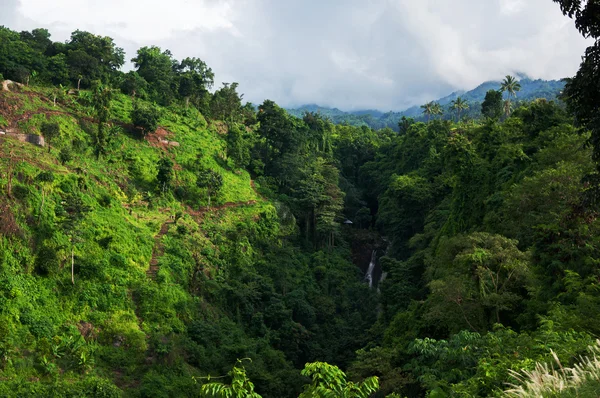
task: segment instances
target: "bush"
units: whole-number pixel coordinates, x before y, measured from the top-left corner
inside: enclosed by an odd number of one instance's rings
[[[35,264],[35,272],[39,275],[45,276],[53,274],[58,272],[59,266],[59,262],[58,257],[55,250],[51,247],[44,245],[40,249],[36,257]]]
[[[134,313],[130,311],[124,311],[122,310],[114,312],[103,328],[102,337],[105,343],[117,346],[123,345],[127,348],[141,353],[147,350],[146,335],[139,329],[138,321]]]
[[[143,135],[145,136],[150,133],[155,131],[158,127],[158,122],[160,118],[160,111],[156,106],[152,105],[144,105],[136,102],[133,109],[131,113],[131,118],[133,123],[135,127],[141,129]]]
[[[13,196],[17,199],[22,201],[26,199],[30,192],[28,187],[24,185],[16,184],[18,185],[13,186],[12,191]]]
[[[60,150],[59,157],[59,161],[60,161],[62,165],[64,165],[69,162],[73,159],[73,156],[70,148],[66,147],[64,147]]]

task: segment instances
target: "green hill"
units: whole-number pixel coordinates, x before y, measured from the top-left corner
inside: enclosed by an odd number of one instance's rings
[[[278,221],[285,207],[281,202],[268,200],[256,191],[260,188],[243,169],[235,168],[231,157],[227,157],[226,126],[219,122],[207,122],[197,110],[162,107],[158,130],[144,137],[131,125],[132,98],[116,92],[112,100],[106,151],[98,159],[93,148],[97,126],[94,109],[86,104],[89,91],[63,97],[54,107],[51,89],[11,86],[11,92],[0,92],[2,116],[0,159],[4,172],[0,180],[1,240],[0,248],[2,317],[0,338],[2,355],[0,396],[86,395],[103,390],[106,396],[120,396],[121,389],[129,396],[194,396],[200,389],[194,378],[226,374],[237,358],[252,357],[248,370],[264,396],[292,396],[304,382],[295,368],[314,355],[311,350],[332,361],[348,356],[345,342],[330,340],[341,333],[358,337],[373,320],[370,311],[372,294],[361,281],[358,268],[348,261],[349,249],[315,252],[282,243],[289,233]],[[208,205],[206,191],[195,184],[200,169],[210,169],[222,176],[223,186]],[[40,134],[44,123],[58,123],[61,136],[51,139],[49,148],[18,141],[19,136]],[[164,192],[157,180],[162,158],[173,164],[170,188]],[[350,304],[345,292],[361,292],[367,300],[357,308],[336,312]],[[61,153],[71,153],[73,157],[61,163]],[[353,316],[353,326],[341,319]],[[338,294],[327,297],[333,285]]]

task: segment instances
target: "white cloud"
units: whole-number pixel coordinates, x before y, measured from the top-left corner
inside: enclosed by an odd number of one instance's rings
[[[171,49],[176,57],[197,56],[206,61],[215,71],[218,82],[238,81],[246,99],[258,103],[268,97],[285,106],[312,102],[346,109],[372,108],[397,110],[445,95],[456,89],[469,89],[486,80],[498,79],[508,73],[524,72],[535,78],[555,79],[575,74],[586,44],[570,20],[562,15],[557,5],[548,0],[418,0],[330,0],[326,1],[254,0],[147,0],[143,2],[134,0],[22,0],[15,14],[15,0],[3,0],[0,10],[0,22],[19,30],[42,26],[50,27],[56,39],[65,40],[71,30],[82,29],[112,36],[133,57],[138,46],[152,44]]]
[[[42,0],[20,0],[19,12],[34,21],[51,25],[67,26],[71,29],[76,28],[97,31],[111,32],[137,42],[147,42],[172,36],[177,31],[191,29],[200,26],[208,30],[219,28],[233,28],[229,18],[231,8],[229,2],[213,1],[171,0],[167,1],[161,0],[54,0],[50,1]]]

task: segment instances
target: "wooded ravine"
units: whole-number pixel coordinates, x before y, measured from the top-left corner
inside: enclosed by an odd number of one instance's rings
[[[5,397],[501,397],[600,397],[600,370],[597,339],[600,334],[600,222],[598,218],[600,187],[600,22],[595,1],[557,0],[557,7],[574,20],[582,35],[593,38],[576,76],[565,80],[563,93],[551,99],[546,90],[520,99],[521,82],[509,74],[488,90],[480,103],[458,96],[444,104],[434,101],[422,105],[419,121],[405,116],[381,129],[335,122],[319,111],[293,116],[269,99],[258,105],[243,103],[237,82],[214,88],[214,72],[200,58],[175,59],[170,51],[153,46],[140,48],[132,59],[133,70],[124,73],[125,53],[111,38],[76,30],[65,43],[52,41],[47,29],[18,32],[0,26],[0,280],[0,396]]]

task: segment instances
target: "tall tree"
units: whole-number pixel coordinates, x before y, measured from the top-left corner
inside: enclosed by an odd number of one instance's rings
[[[217,90],[212,97],[210,103],[210,114],[213,119],[223,120],[230,122],[236,122],[241,121],[241,113],[242,105],[241,103],[243,95],[238,94],[236,90],[239,84],[235,82],[231,84],[227,83],[223,83],[223,87]]]
[[[54,140],[60,136],[60,127],[58,123],[54,122],[55,123],[43,122],[40,130],[45,141],[48,146],[48,152],[50,152],[51,144]]]
[[[510,100],[511,99],[507,99],[503,101],[502,106],[503,111],[506,117],[509,117],[513,108],[513,106]]]
[[[223,185],[223,178],[221,174],[212,170],[202,168],[199,172],[197,176],[197,186],[206,190],[207,197],[208,201],[207,209],[209,209],[211,204],[211,197],[219,193]]]
[[[48,170],[44,172],[40,172],[36,177],[36,181],[40,183],[41,196],[42,198],[39,210],[38,211],[38,222],[39,220],[45,203],[46,191],[46,185],[50,186],[54,181],[54,174]]]
[[[407,133],[410,126],[415,122],[413,118],[406,118],[406,116],[402,116],[402,117],[398,123],[398,127],[400,135],[401,134],[405,134]]]
[[[440,116],[440,118],[442,117],[443,113],[443,109],[439,103],[435,102],[434,101],[432,108],[432,114],[435,116]]]
[[[120,86],[121,91],[125,94],[131,95],[134,98],[145,98],[148,90],[148,82],[135,71],[130,71],[124,75],[124,78]]]
[[[160,113],[159,108],[151,104],[143,103],[136,101],[130,115],[134,126],[137,128],[141,129],[143,137],[154,132],[158,127],[158,123],[160,119]]]
[[[427,122],[429,122],[429,120],[432,114],[434,114],[434,102],[432,101],[420,106],[423,110],[423,112],[422,113],[426,115],[427,119]]]
[[[230,124],[226,137],[227,147],[227,157],[233,161],[236,168],[245,168],[250,162],[251,158],[250,151],[252,143],[250,139],[250,134],[244,134],[245,126],[236,124]]]
[[[591,131],[590,141],[593,147],[593,158],[597,164],[597,167],[600,171],[600,23],[598,2],[594,0],[552,0],[559,4],[562,12],[575,20],[576,27],[584,37],[594,39],[594,43],[587,48],[577,73],[572,79],[567,79],[567,83],[562,97],[566,102],[569,110],[575,116],[577,124]]]
[[[157,180],[159,188],[163,193],[168,190],[173,176],[173,161],[166,157],[164,157],[159,160],[158,165]]]
[[[214,83],[214,74],[211,68],[208,67],[205,62],[198,58],[188,58],[183,59],[180,63],[174,65],[173,69],[178,76],[178,85],[179,83],[178,93],[184,100],[186,104],[186,109],[189,103],[191,99],[196,107],[203,112],[206,112],[204,101],[209,95],[208,89],[212,87]]]
[[[507,92],[507,99],[510,105],[511,97],[516,98],[517,92],[520,91],[521,87],[520,83],[516,79],[516,78],[508,74],[501,83],[501,92]],[[505,106],[505,114],[507,109],[508,109],[507,117],[510,113],[510,106]]]
[[[87,213],[91,211],[91,206],[86,205],[79,193],[71,192],[64,197],[62,201],[62,206],[56,208],[57,216],[59,216],[64,230],[69,237],[71,244],[71,280],[73,285],[75,284],[74,277],[74,253],[76,244],[80,239],[81,225]]]
[[[73,83],[77,82],[78,90],[81,82],[86,87],[91,87],[93,80],[101,80],[104,82],[111,82],[118,70],[124,63],[124,50],[116,46],[112,38],[97,35],[84,31],[76,30],[71,35],[70,40],[62,50],[66,53],[70,78]]]
[[[499,119],[503,113],[502,92],[495,90],[489,90],[486,94],[481,106],[481,112],[483,116],[492,119]]]
[[[93,92],[92,102],[96,117],[97,123],[97,130],[94,142],[96,158],[99,159],[100,155],[106,153],[106,146],[108,142],[107,124],[110,119],[111,109],[111,103],[113,94],[113,90],[109,87],[98,82],[96,82]]]
[[[466,100],[465,100],[459,96],[454,100],[451,103],[451,108],[454,109],[457,113],[457,122],[461,121],[460,120],[460,117],[461,111],[468,109],[469,107]]]
[[[162,51],[159,47],[152,46],[150,47],[143,47],[138,50],[137,55],[132,61],[137,69],[138,74],[150,84],[151,98],[163,105],[167,105],[171,103],[175,94],[173,88],[175,77],[173,71],[177,64],[177,61],[173,59],[172,54],[169,50]]]

